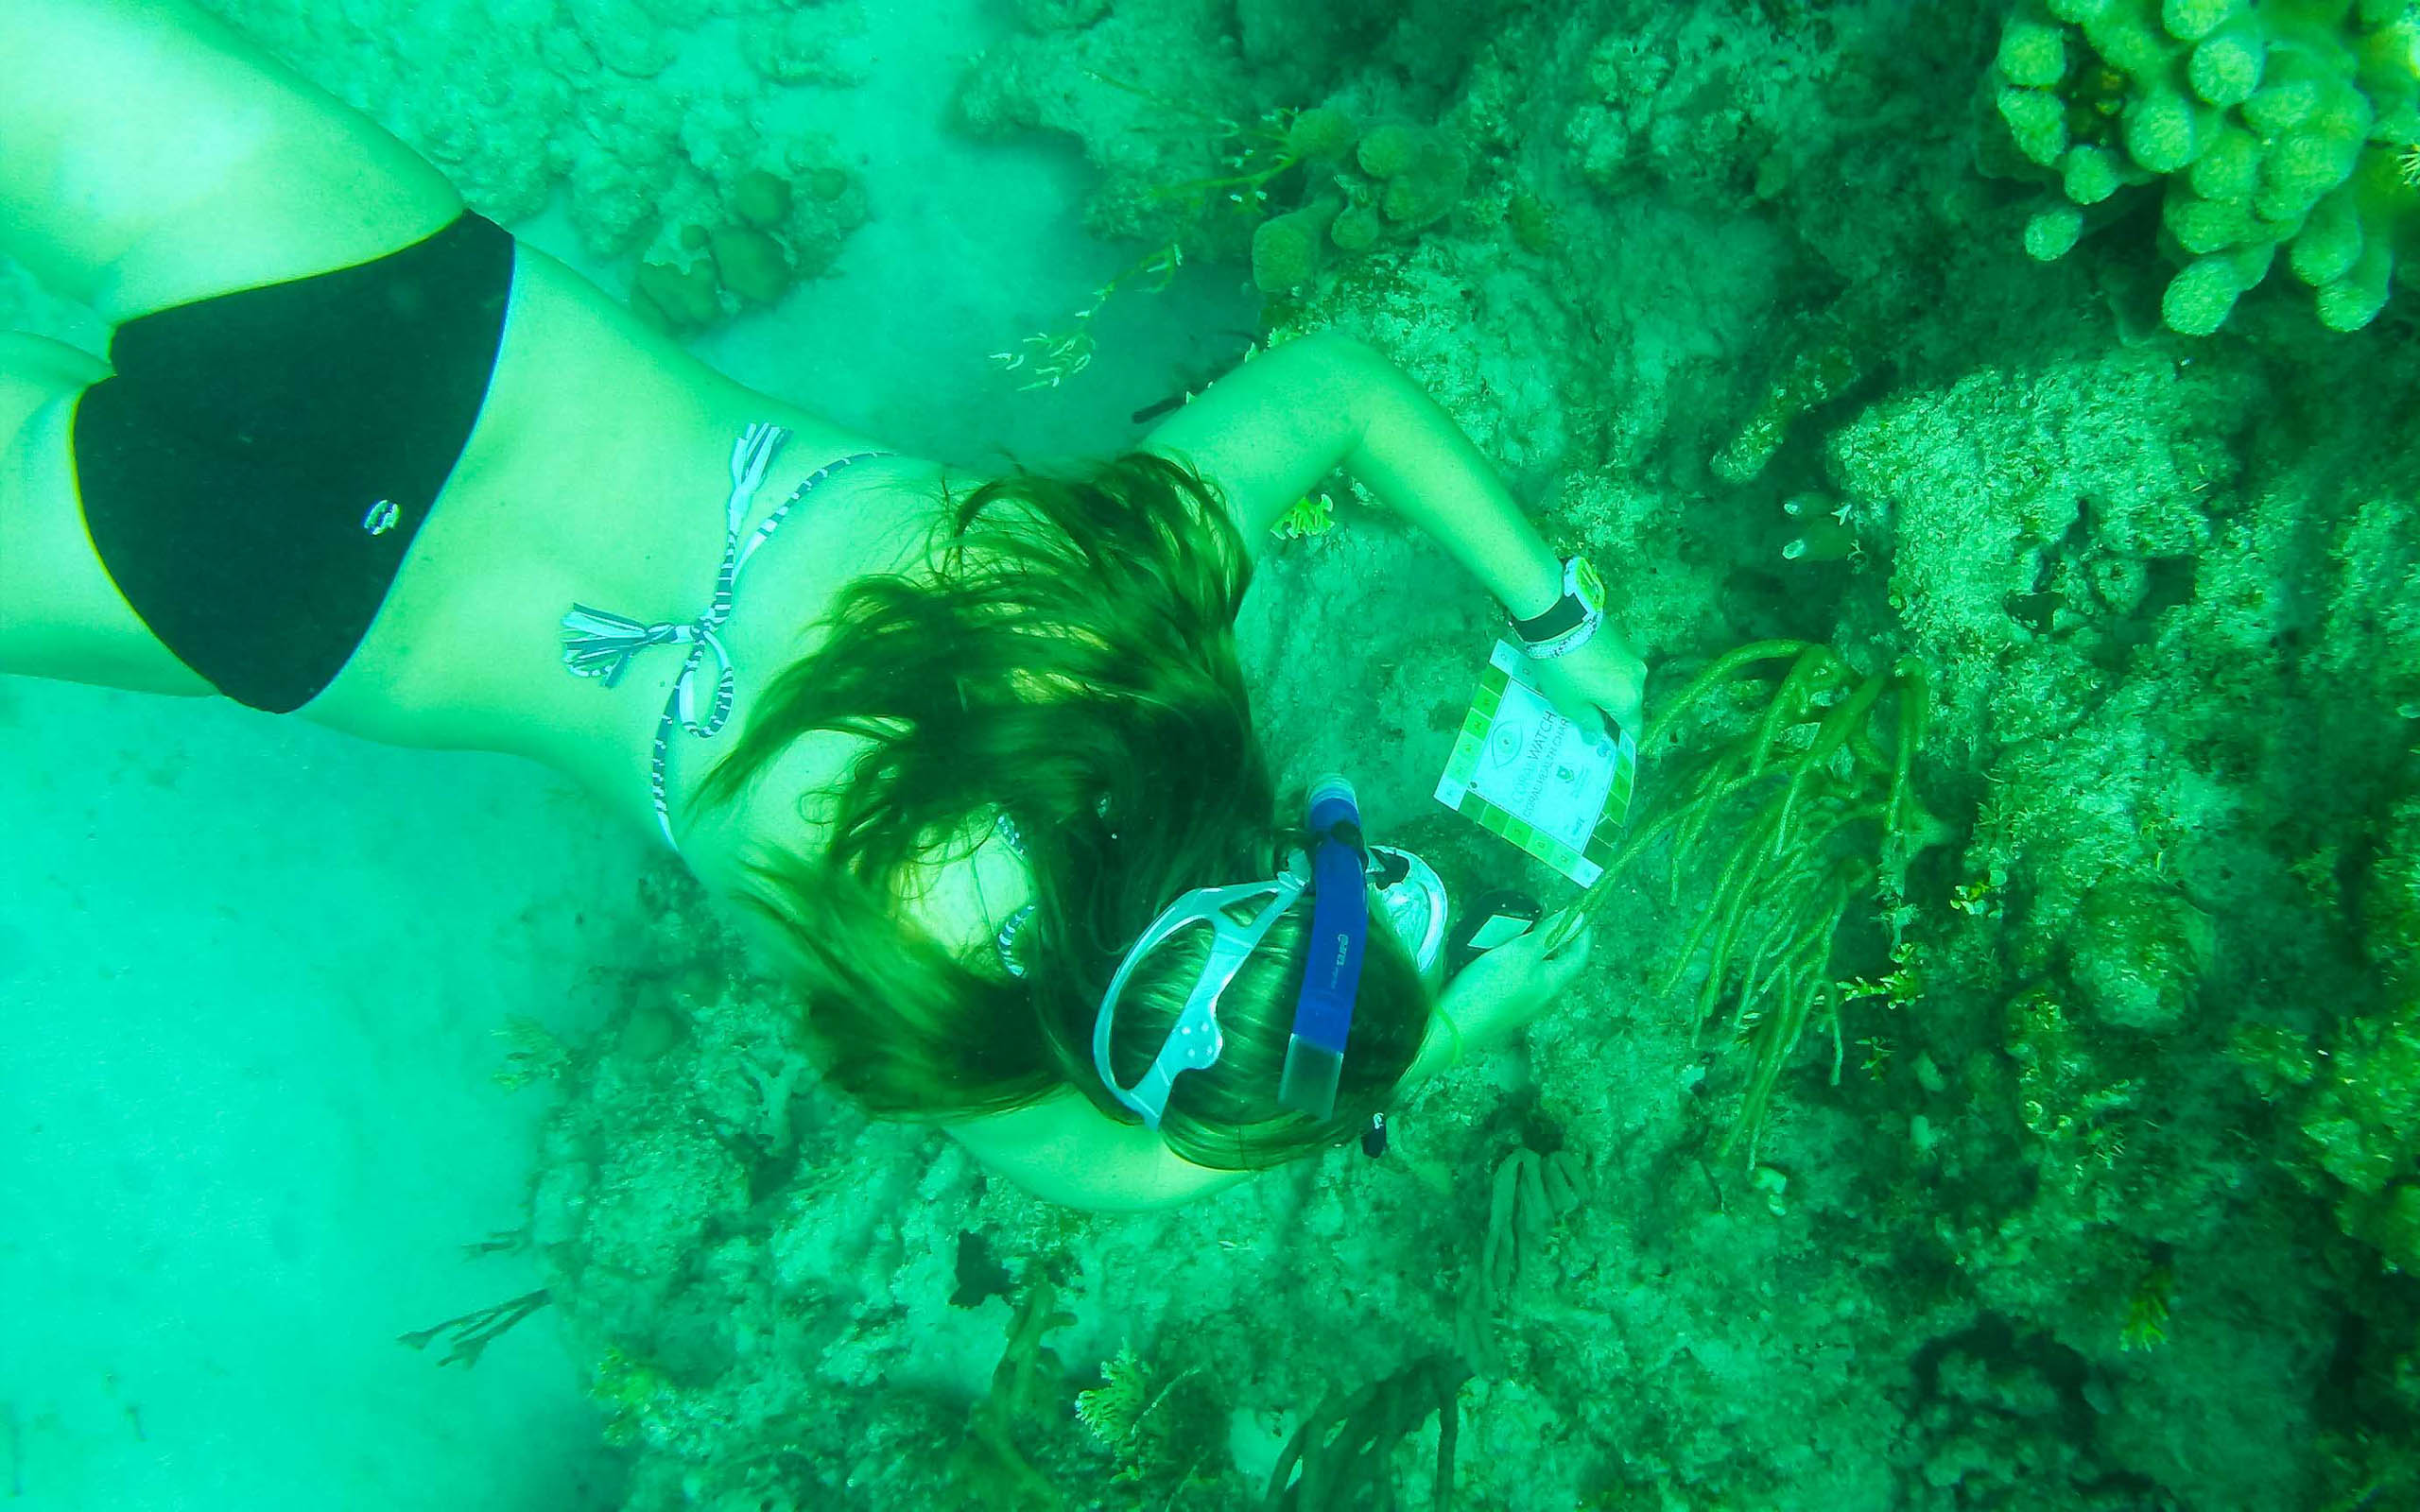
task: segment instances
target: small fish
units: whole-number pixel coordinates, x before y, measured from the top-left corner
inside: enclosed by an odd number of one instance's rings
[[[1181,406],[1190,399],[1190,394],[1181,392],[1132,413],[1131,421],[1136,424],[1147,423]]]
[[[1387,1149],[1388,1140],[1386,1118],[1383,1112],[1374,1113],[1370,1126],[1361,1133],[1360,1142],[1365,1156],[1374,1159],[1383,1155]]]
[[[1180,373],[1184,380],[1175,394],[1135,411],[1130,416],[1132,423],[1145,424],[1184,405],[1214,381],[1240,364],[1240,357],[1235,360],[1220,359],[1213,364],[1196,366]],[[1258,344],[1259,337],[1252,332],[1231,331],[1223,333],[1242,338],[1246,353]]]

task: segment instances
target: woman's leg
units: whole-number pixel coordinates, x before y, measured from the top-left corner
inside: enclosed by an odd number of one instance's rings
[[[76,502],[66,425],[78,394],[107,372],[101,362],[71,347],[20,333],[0,333],[0,671],[165,694],[208,695],[211,686],[157,641],[119,593],[93,548]]]
[[[27,264],[55,292],[91,304],[109,324],[214,295],[363,263],[430,235],[459,214],[460,198],[437,170],[374,124],[280,65],[182,0],[0,0],[0,251]]]
[[[427,237],[458,215],[462,202],[441,174],[379,128],[253,49],[226,27],[180,0],[0,0],[0,252],[27,264],[56,293],[89,303],[112,327],[170,306],[365,263]],[[95,553],[78,501],[68,432],[83,389],[108,373],[100,361],[36,337],[0,333],[0,670],[159,692],[207,693],[210,685],[160,644],[127,603]]]

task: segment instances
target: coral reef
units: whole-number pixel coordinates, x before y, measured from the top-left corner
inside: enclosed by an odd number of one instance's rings
[[[1168,260],[1235,261],[1267,297],[1292,297],[1322,274],[1337,276],[1373,255],[1409,246],[1461,204],[1470,187],[1474,153],[1449,125],[1411,115],[1409,106],[1373,112],[1340,100],[1274,94],[1274,74],[1250,71],[1235,60],[1236,46],[1199,8],[1165,4],[1123,8],[1072,34],[1050,19],[990,50],[963,77],[954,104],[959,124],[978,137],[1041,130],[1075,137],[1103,177],[1085,203],[1085,224],[1099,236],[1136,238]],[[1049,349],[1083,329],[1114,289],[1105,289],[1063,327],[1025,340]],[[1277,33],[1274,17],[1245,25],[1246,37]],[[1311,54],[1289,54],[1296,74]],[[1299,34],[1304,18],[1288,17],[1287,26]]]
[[[208,6],[307,77],[323,82],[437,163],[475,210],[503,223],[520,222],[560,203],[594,257],[636,260],[632,303],[648,319],[686,335],[751,306],[774,303],[792,282],[822,274],[869,213],[858,175],[827,140],[781,106],[784,92],[802,87],[847,87],[861,81],[868,64],[856,39],[863,25],[854,0],[801,7],[762,0],[451,0],[415,8],[412,26],[389,26],[372,7],[304,0],[203,0]],[[705,72],[682,60],[700,27],[735,25],[743,68]]]
[[[1124,245],[1126,270],[1049,333],[994,335],[1010,381],[1055,387],[1088,371],[1099,309],[1207,266],[1261,300],[1261,339],[1334,327],[1385,350],[1495,461],[1557,548],[1589,553],[1651,672],[1639,818],[1594,910],[1598,966],[1513,1051],[1457,1066],[1392,1108],[1383,1158],[1340,1149],[1178,1211],[1100,1221],[1032,1203],[931,1130],[873,1124],[822,1086],[782,994],[668,870],[642,885],[656,932],[592,1040],[508,1037],[499,1081],[551,1099],[528,1227],[546,1286],[406,1337],[459,1363],[544,1302],[577,1341],[633,1509],[1323,1505],[1394,1495],[1526,1512],[1589,1508],[2399,1506],[2420,1487],[2420,466],[2410,435],[2415,159],[2412,8],[2369,0],[2020,0],[2014,6],[1783,0],[1015,0],[1016,29],[923,95],[983,137],[1080,148],[1084,226]],[[448,0],[401,28],[368,0],[211,0],[214,8],[396,130],[502,220],[561,211],[591,253],[629,268],[643,315],[689,334],[816,277],[868,212],[859,173],[780,103],[864,77],[851,0]],[[1564,885],[1424,807],[1497,617],[1427,544],[1333,490],[1305,494],[1246,612],[1257,710],[1286,770],[1352,765],[1387,826],[1469,888],[1511,883],[1563,903]],[[29,323],[72,322],[11,272],[0,301]]]
[[[2399,0],[2304,0],[2256,5],[2229,0],[2026,0],[2007,21],[1984,88],[2005,133],[1986,141],[2057,184],[2061,197],[2034,211],[2023,231],[2026,251],[2046,262],[2064,256],[2091,226],[2118,219],[2137,190],[2158,191],[2163,241],[2187,262],[2168,283],[2160,312],[2170,331],[2206,336],[2280,260],[2313,294],[2319,322],[2337,332],[2358,331],[2375,319],[2420,250],[2420,176],[2411,165],[2420,147],[2420,17]]]
[[[1132,249],[1127,293],[1207,263],[1261,294],[1266,339],[1332,326],[1389,352],[1496,461],[1555,546],[1590,553],[1653,674],[1633,859],[1595,901],[1599,967],[1514,1052],[1454,1068],[1392,1109],[1384,1158],[1340,1151],[1179,1211],[1100,1222],[1035,1206],[926,1132],[867,1124],[820,1087],[774,991],[748,976],[684,891],[660,885],[661,946],[599,1041],[514,1062],[558,1094],[533,1232],[633,1465],[631,1506],[1052,1504],[1255,1505],[1273,1488],[1410,1484],[1508,1508],[2382,1506],[2418,1484],[2420,1073],[2419,464],[2395,443],[2420,376],[2397,301],[2341,335],[2261,295],[2189,342],[2158,313],[2223,168],[2274,185],[2333,125],[2325,84],[2248,170],[2223,133],[2170,168],[2155,126],[2230,122],[2334,53],[2272,39],[2256,93],[2226,106],[2225,45],[2184,47],[2265,26],[2401,36],[2377,6],[1996,8],[1591,0],[1526,7],[1027,0],[1023,33],[971,60],[955,106],[970,129],[1074,139],[1097,174],[1083,220]],[[1354,765],[1398,833],[1465,884],[1566,889],[1421,808],[1496,620],[1426,545],[1333,492],[1343,524],[1270,552],[1244,627],[1259,711],[1287,769]],[[2345,180],[2263,230],[2295,277],[2323,266],[2331,196],[2379,186],[2392,60],[2374,49],[2350,79],[2372,113]],[[1083,373],[1098,303],[1003,357],[1020,382]],[[685,253],[752,277],[739,229],[777,196],[756,182]],[[1450,1478],[1440,1484],[1425,1414],[1455,1403]],[[2134,73],[2104,69],[2126,15],[2152,43]],[[1391,1405],[1351,1396],[1443,1360]]]

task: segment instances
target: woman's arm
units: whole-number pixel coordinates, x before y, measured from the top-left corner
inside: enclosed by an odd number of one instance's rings
[[[1252,1173],[1215,1170],[1180,1160],[1151,1129],[1111,1120],[1070,1088],[1025,1108],[966,1120],[943,1126],[985,1167],[1039,1200],[1091,1211],[1130,1212],[1171,1208],[1234,1185]]]
[[[1235,369],[1154,430],[1144,448],[1189,463],[1222,490],[1249,551],[1257,551],[1276,518],[1331,472],[1341,466],[1392,509],[1433,538],[1517,619],[1534,617],[1561,600],[1562,564],[1532,528],[1488,462],[1450,416],[1405,374],[1370,347],[1339,334],[1321,333],[1288,343]],[[1645,663],[1609,627],[1572,652],[1536,664],[1539,685],[1567,716],[1583,721],[1598,708],[1635,734],[1640,729]]]
[[[1441,996],[1419,1052],[1403,1080],[1408,1087],[1517,1037],[1539,1013],[1564,996],[1587,965],[1593,943],[1593,931],[1584,926],[1550,953],[1547,947],[1563,929],[1564,915],[1557,915],[1532,927],[1527,934],[1480,955],[1453,979]]]
[[[1515,617],[1533,617],[1561,598],[1561,568],[1484,457],[1443,408],[1376,351],[1345,335],[1323,332],[1288,343],[1238,367],[1153,430],[1144,449],[1187,462],[1222,488],[1249,549],[1257,552],[1277,517],[1340,466],[1395,512],[1434,539]]]

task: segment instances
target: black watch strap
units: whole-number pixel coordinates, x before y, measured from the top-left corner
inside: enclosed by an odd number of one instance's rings
[[[1579,627],[1586,619],[1587,608],[1576,594],[1564,593],[1553,606],[1535,617],[1512,621],[1512,627],[1524,642],[1538,643],[1562,635]]]

